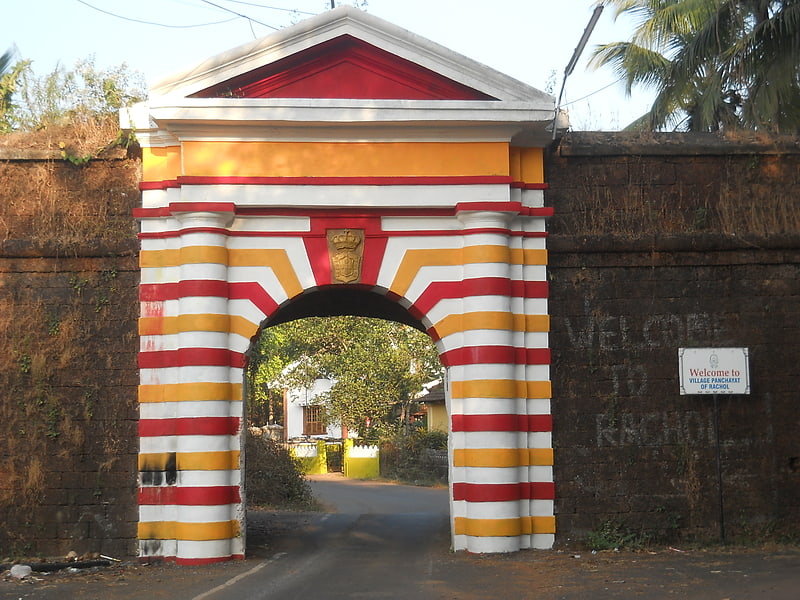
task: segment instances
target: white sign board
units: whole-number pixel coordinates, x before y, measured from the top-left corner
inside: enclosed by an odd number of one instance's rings
[[[703,394],[750,394],[749,363],[749,355],[748,348],[679,348],[678,353],[679,359],[680,395]]]

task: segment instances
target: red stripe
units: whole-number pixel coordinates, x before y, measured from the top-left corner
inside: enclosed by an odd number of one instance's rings
[[[235,213],[236,209],[235,203],[229,202],[173,202],[169,204],[169,209],[171,214],[176,214],[188,212],[202,212],[225,213]]]
[[[155,190],[162,190],[170,188],[175,188],[180,187],[177,180],[162,180],[160,181],[154,181],[140,182],[139,187],[140,191]]]
[[[548,415],[525,415],[492,414],[488,415],[452,415],[452,431],[467,432],[495,431],[500,432],[547,432],[552,431],[552,417]]]
[[[252,301],[267,317],[276,310],[278,305],[258,283],[252,282],[239,282],[229,283],[218,280],[188,280],[177,283],[141,284],[139,288],[140,302],[148,302],[172,300],[190,296],[205,297],[218,297],[232,299],[244,299]]]
[[[422,314],[426,314],[442,299],[462,298],[470,296],[493,295],[533,298],[547,298],[549,293],[548,281],[521,281],[504,278],[483,277],[458,281],[438,282],[432,282],[418,298],[412,307]]]
[[[522,499],[539,500],[555,500],[555,485],[550,482],[533,482],[529,483],[487,484],[453,483],[453,500],[463,500],[473,502],[492,502],[513,501]]]
[[[236,237],[301,237],[305,239],[309,238],[308,232],[259,231],[233,231],[217,228],[188,228],[181,230],[139,233],[138,239],[169,239],[179,237],[187,233],[214,233]],[[548,232],[532,232],[510,231],[504,229],[488,228],[477,228],[466,231],[460,230],[433,230],[380,232],[381,236],[386,238],[403,237],[423,237],[462,236],[466,233],[470,235],[486,233],[499,233],[513,237],[524,238],[548,238]]]
[[[522,206],[521,202],[494,202],[489,201],[485,202],[465,202],[457,203],[455,207],[456,212],[470,211],[512,212],[517,213],[521,212]]]
[[[528,183],[521,181],[514,181],[510,184],[512,188],[528,190],[545,190],[549,189],[549,184],[545,183]]]
[[[260,284],[253,282],[237,282],[228,284],[229,290],[229,300],[240,299],[249,300],[267,317],[271,316],[278,308],[278,304],[264,289]]]
[[[540,207],[536,208],[530,207],[524,207],[520,213],[527,216],[550,217],[555,215],[555,211],[554,207]]]
[[[226,349],[214,348],[182,348],[177,350],[145,351],[140,352],[138,358],[138,364],[140,368],[160,368],[190,366],[204,366],[243,367],[245,363],[245,356],[241,353]]]
[[[164,487],[141,487],[138,491],[138,501],[140,505],[176,505],[199,506],[214,506],[240,503],[241,499],[238,486],[181,487],[177,486],[166,486]]]
[[[235,435],[239,433],[240,421],[239,417],[186,417],[182,418],[158,419],[143,419],[139,421],[139,437],[147,437],[181,435]]]
[[[446,366],[455,366],[475,364],[525,364],[529,365],[544,364],[550,364],[551,352],[549,348],[524,349],[507,346],[466,346],[460,348],[456,348],[443,353],[440,358]]]
[[[197,559],[176,557],[174,560],[175,564],[182,566],[201,566],[231,561],[232,560],[244,560],[245,556],[242,554],[234,554],[230,556],[211,558],[195,558]]]

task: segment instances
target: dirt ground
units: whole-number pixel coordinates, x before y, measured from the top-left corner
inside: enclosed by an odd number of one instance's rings
[[[490,598],[553,600],[585,600],[615,598],[678,598],[694,600],[796,600],[800,595],[800,548],[787,546],[752,548],[719,548],[686,550],[659,548],[641,552],[592,552],[527,551],[506,555],[476,555],[449,552],[445,539],[432,559],[430,572],[418,574],[433,597],[445,600],[476,600]],[[261,511],[250,515],[248,533],[249,556],[246,560],[199,567],[179,567],[173,564],[144,565],[130,562],[95,568],[64,570],[49,574],[35,573],[23,580],[14,580],[6,570],[0,579],[0,599],[87,600],[131,600],[146,597],[154,599],[191,600],[260,564],[291,547],[292,532],[316,518],[315,514]]]

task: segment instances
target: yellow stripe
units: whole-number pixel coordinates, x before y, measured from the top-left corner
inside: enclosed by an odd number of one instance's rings
[[[511,256],[510,263],[516,265],[546,265],[548,260],[548,253],[546,249],[526,249],[516,248],[510,250]]]
[[[401,296],[405,295],[420,269],[425,266],[458,266],[466,264],[491,263],[499,263],[508,264],[510,259],[509,251],[506,246],[480,245],[461,248],[437,249],[410,249],[406,251],[396,273],[390,289]]]
[[[222,383],[198,382],[194,383],[187,383],[152,385],[139,385],[139,403],[165,402],[198,401],[214,401],[218,400],[231,401],[239,401],[243,400],[242,391],[242,384],[236,383]]]
[[[446,316],[434,325],[435,332],[441,337],[464,331],[480,329],[499,330],[507,330],[527,332],[548,332],[550,325],[549,315],[531,315],[515,314],[498,311],[465,312],[463,315],[453,314]]]
[[[164,147],[142,148],[142,173],[143,181],[156,181],[175,180],[180,175],[181,155],[181,151],[179,146]]]
[[[238,334],[248,339],[252,338],[258,331],[258,325],[240,316],[235,315],[209,314],[189,314],[171,317],[143,317],[139,319],[139,335],[167,335],[190,331],[204,331],[233,333]]]
[[[138,539],[143,540],[156,539],[201,541],[222,540],[240,537],[240,526],[237,520],[206,523],[193,523],[169,521],[149,522],[139,522],[138,527]]]
[[[167,466],[174,455],[176,471],[193,470],[209,471],[216,470],[234,470],[239,468],[239,451],[214,451],[212,452],[199,452],[173,453],[167,452],[138,454],[139,471],[165,471]]]
[[[452,398],[551,398],[551,383],[547,381],[522,381],[498,379],[496,380],[481,380],[455,381],[451,383]]]
[[[292,298],[302,293],[303,289],[286,250],[282,249],[234,249],[229,251],[229,266],[253,266],[257,267],[264,266],[271,268],[275,274],[288,297]]]
[[[522,517],[514,519],[472,519],[464,517],[455,517],[454,522],[455,535],[467,535],[475,537],[505,537],[529,534],[555,534],[555,517],[548,517],[538,516],[536,517]]]
[[[380,143],[344,142],[210,142],[183,142],[183,161],[184,175],[191,176],[288,177],[391,177],[414,176],[509,176],[508,144],[503,142],[386,142]]]
[[[453,449],[453,467],[478,467],[501,468],[524,466],[553,466],[553,450],[549,448],[503,448],[497,449],[490,448],[486,449]]]
[[[267,267],[272,269],[290,299],[302,293],[303,289],[285,249],[228,249],[218,246],[189,246],[179,249],[170,249],[141,251],[139,260],[140,268],[158,268],[175,267],[184,264],[225,264],[233,267],[240,266]]]

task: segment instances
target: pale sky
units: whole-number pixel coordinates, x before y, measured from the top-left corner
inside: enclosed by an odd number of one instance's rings
[[[33,60],[34,71],[40,75],[51,71],[59,61],[67,67],[93,55],[97,68],[106,69],[125,63],[133,70],[141,72],[149,84],[186,69],[214,55],[259,37],[330,8],[330,0],[6,0],[3,4],[4,27],[0,40],[0,52],[15,44],[20,57]],[[565,68],[591,16],[596,0],[368,0],[366,11],[544,91],[555,73],[554,95],[558,95]],[[567,80],[562,102],[569,111],[573,129],[618,130],[646,111],[651,96],[642,90],[628,99],[610,69],[586,69],[591,48],[597,44],[630,38],[631,22],[614,22],[612,9],[606,8],[575,70]],[[219,7],[251,17],[251,22]],[[337,5],[354,1],[336,0]]]

